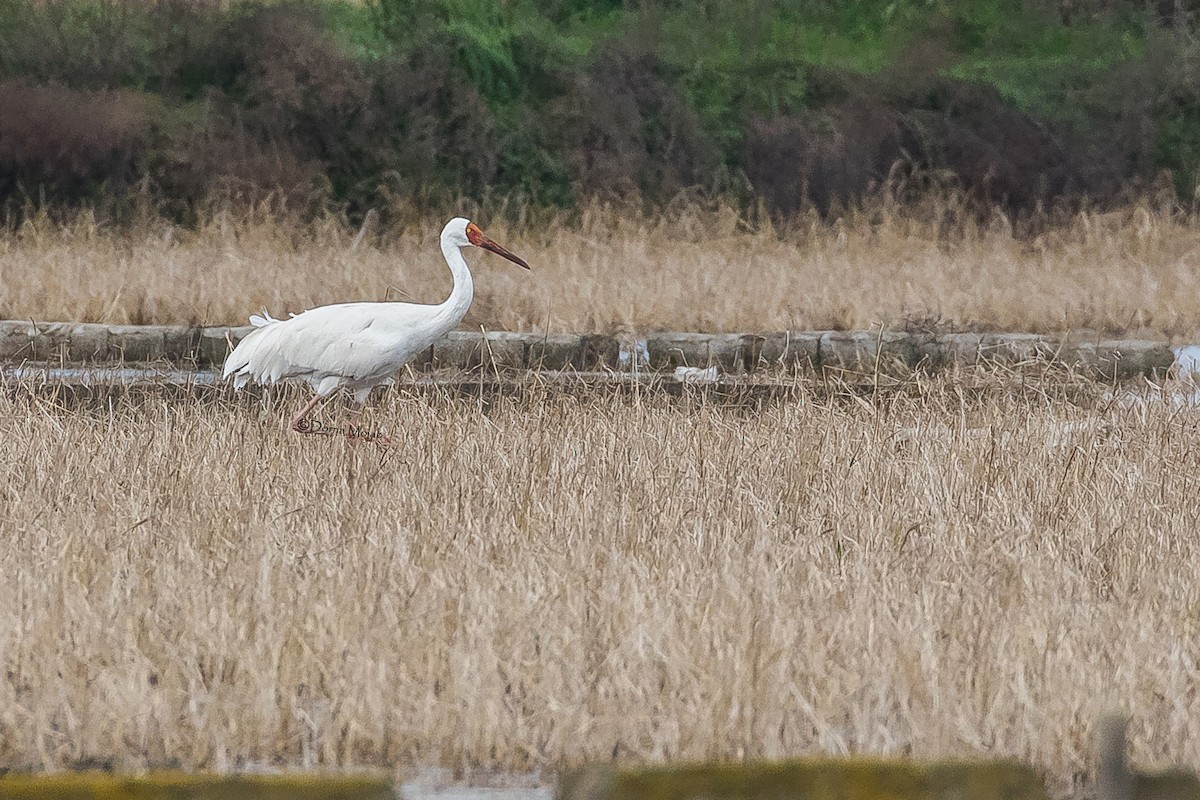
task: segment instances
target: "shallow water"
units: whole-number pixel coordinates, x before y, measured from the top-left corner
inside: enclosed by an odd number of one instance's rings
[[[705,370],[678,368],[673,372],[642,371],[638,372],[580,371],[500,372],[486,371],[421,373],[405,377],[403,372],[396,385],[411,387],[461,387],[487,385],[521,386],[628,385],[664,387],[684,384],[705,386],[794,385],[795,379],[779,375],[734,376],[719,374],[715,366]],[[40,362],[26,362],[20,365],[0,367],[0,383],[40,386],[55,385],[92,388],[151,387],[223,387],[232,384],[222,378],[218,371],[209,369],[174,369],[155,367],[57,365]]]
[[[555,791],[548,785],[517,785],[474,786],[446,784],[418,779],[402,783],[398,788],[398,795],[401,800],[552,800]],[[509,781],[496,781],[501,785]],[[525,781],[513,781],[520,784]]]
[[[517,789],[482,787],[452,787],[425,789],[402,786],[400,790],[400,797],[406,800],[550,800],[555,792],[549,787],[542,787]]]
[[[707,376],[697,382],[693,376],[659,372],[497,372],[476,370],[472,372],[401,373],[394,390],[381,390],[373,394],[371,402],[377,402],[389,391],[420,397],[456,397],[488,405],[503,398],[535,401],[548,395],[565,395],[583,398],[611,396],[659,398],[664,401],[716,403],[724,407],[754,410],[775,402],[792,400],[813,385],[810,379],[791,375]],[[56,402],[75,407],[89,407],[142,396],[221,402],[255,402],[264,397],[294,397],[309,391],[304,387],[274,387],[266,389],[252,385],[238,392],[214,370],[185,370],[148,366],[69,366],[28,362],[18,366],[0,367],[0,390],[16,394],[52,396]]]
[[[5,382],[26,381],[36,383],[51,383],[82,386],[143,385],[189,386],[217,386],[222,382],[218,372],[211,370],[178,370],[147,367],[56,366],[34,363],[26,363],[21,365],[1,368],[0,374]]]
[[[715,368],[704,370],[680,368],[671,373],[555,372],[509,374],[479,373],[448,373],[418,374],[399,381],[397,386],[420,393],[434,388],[472,396],[515,394],[532,387],[568,392],[653,390],[672,395],[696,393],[741,402],[793,397],[798,386],[820,384],[819,379],[789,375],[734,376],[717,373]],[[91,397],[121,394],[130,389],[163,389],[206,397],[230,385],[213,369],[174,369],[150,366],[65,366],[27,361],[21,365],[0,367],[0,386],[20,387],[35,390],[66,390],[68,396]],[[1133,382],[1101,390],[1098,399],[1128,407],[1200,408],[1200,346],[1177,347],[1177,377],[1161,382]],[[905,382],[877,389],[904,392]],[[260,391],[252,386],[248,395]]]

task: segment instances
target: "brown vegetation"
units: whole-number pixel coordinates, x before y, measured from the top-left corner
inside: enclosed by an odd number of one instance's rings
[[[777,219],[811,207],[832,215],[844,204],[864,201],[898,177],[929,176],[1022,218],[1048,205],[1110,207],[1162,180],[1181,198],[1193,197],[1200,160],[1200,85],[1196,81],[1195,14],[1176,2],[1171,14],[1139,0],[1054,3],[1037,0],[933,3],[756,1],[736,9],[709,2],[544,0],[480,5],[472,0],[290,0],[268,3],[228,3],[210,0],[115,3],[104,0],[0,0],[0,213],[17,220],[42,201],[59,210],[98,207],[121,220],[150,205],[175,221],[191,223],[214,196],[245,204],[284,195],[294,210],[347,209],[356,217],[398,195],[432,208],[454,195],[482,202],[504,197],[543,208],[577,208],[593,199],[635,199],[660,207],[680,191],[717,192],[745,209],[760,201]]]
[[[473,215],[484,229],[532,263],[533,273],[519,271],[484,253],[470,253],[477,281],[476,302],[465,325],[496,329],[595,332],[659,329],[729,331],[933,326],[1047,332],[1085,327],[1113,334],[1192,339],[1200,334],[1199,227],[1195,218],[1143,205],[1108,214],[1081,214],[1037,234],[1017,232],[1002,214],[976,223],[957,201],[945,200],[901,208],[883,204],[849,214],[832,227],[804,217],[783,228],[749,224],[734,211],[677,211],[653,218],[631,217],[597,206],[577,217],[530,218],[522,225],[504,225],[484,215]],[[0,318],[149,323],[239,324],[262,306],[277,314],[340,301],[392,299],[438,302],[448,293],[450,280],[436,241],[444,219],[392,223],[366,245],[353,249],[354,229],[331,217],[304,226],[267,214],[242,216],[217,211],[196,232],[148,221],[129,232],[108,230],[83,217],[64,226],[39,217],[0,237]]]
[[[23,191],[33,194],[23,199],[36,201],[39,188],[49,186],[72,196],[87,197],[96,185],[124,187],[139,177],[145,167],[140,158],[141,152],[152,137],[148,102],[134,93],[121,90],[89,93],[53,86],[39,86],[23,80],[0,81],[0,108],[20,109],[21,113],[0,114],[0,196],[17,196]]]
[[[68,404],[22,386],[0,397],[0,529],[0,767],[56,767],[84,763],[226,768],[241,764],[412,764],[529,769],[614,757],[637,761],[823,753],[1019,756],[1048,769],[1063,795],[1086,765],[1088,726],[1102,707],[1132,710],[1134,758],[1141,764],[1197,762],[1197,613],[1200,563],[1195,496],[1200,431],[1193,414],[1162,406],[1111,403],[1086,386],[1069,401],[1053,388],[965,390],[961,375],[877,399],[807,388],[760,411],[661,398],[568,397],[540,392],[490,403],[392,391],[367,419],[396,438],[391,452],[283,431],[281,404],[180,399],[152,390],[90,405]]]

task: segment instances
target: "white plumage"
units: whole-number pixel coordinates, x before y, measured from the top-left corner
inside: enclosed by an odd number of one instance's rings
[[[249,320],[252,326],[257,327],[262,327],[272,323],[282,321],[273,318],[264,307],[261,311],[261,315],[257,314],[250,315]],[[295,314],[291,314],[290,317],[295,317]]]
[[[445,302],[434,305],[387,302],[361,302],[321,306],[279,321],[265,310],[249,318],[254,328],[227,357],[222,374],[240,388],[250,381],[265,385],[287,381],[308,383],[316,395],[292,420],[292,427],[299,432],[312,432],[304,417],[320,402],[344,387],[352,392],[356,403],[363,403],[374,386],[390,385],[398,369],[455,327],[467,312],[473,297],[472,277],[460,249],[472,245],[493,251],[529,270],[528,264],[482,234],[478,227],[463,218],[454,218],[443,228],[440,247],[454,277],[454,288]]]

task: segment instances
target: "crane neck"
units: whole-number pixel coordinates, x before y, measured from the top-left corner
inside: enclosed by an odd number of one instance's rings
[[[448,330],[454,328],[465,315],[473,299],[473,283],[471,274],[460,247],[443,239],[441,246],[442,252],[453,276],[453,288],[448,298],[438,306],[438,316]]]

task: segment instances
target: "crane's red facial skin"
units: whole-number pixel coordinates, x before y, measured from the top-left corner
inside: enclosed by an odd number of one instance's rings
[[[532,269],[525,261],[512,253],[502,246],[485,236],[475,223],[467,223],[466,234],[469,242],[473,245],[500,255],[527,270]]]

